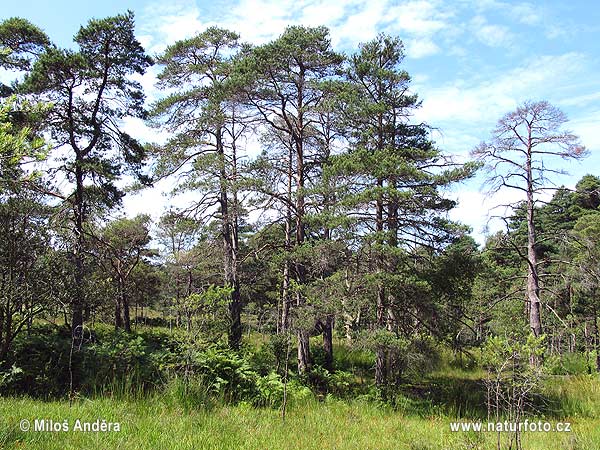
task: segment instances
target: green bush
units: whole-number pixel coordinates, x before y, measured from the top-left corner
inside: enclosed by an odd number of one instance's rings
[[[27,333],[21,333],[14,341],[11,354],[8,363],[17,367],[23,372],[18,376],[6,381],[0,388],[3,394],[25,394],[40,398],[47,398],[64,395],[69,389],[70,380],[69,363],[69,358],[71,346],[71,340],[70,331],[65,329],[51,326],[44,326],[40,327],[34,327]],[[74,354],[73,361],[73,366],[77,366],[80,362],[80,354]]]
[[[33,327],[29,333],[24,333],[15,340],[10,361],[23,372],[0,385],[1,392],[5,394],[24,394],[41,398],[60,397],[69,394],[72,379],[74,392],[89,395],[107,393],[113,395],[128,395],[147,391],[161,384],[165,381],[169,369],[175,365],[177,356],[171,349],[173,342],[161,343],[161,335],[128,334],[100,327],[93,333],[87,336],[81,349],[73,348],[70,331],[63,327],[45,325]]]
[[[577,353],[567,353],[562,355],[552,355],[547,357],[544,362],[550,374],[555,375],[575,375],[586,374],[589,372],[594,370],[595,360],[595,353],[591,353],[587,362],[585,356]]]
[[[184,373],[199,377],[212,395],[222,395],[226,400],[234,402],[255,397],[257,393],[256,385],[259,375],[253,370],[248,361],[234,351],[217,347],[210,347],[202,351],[190,351],[190,357],[184,368]]]

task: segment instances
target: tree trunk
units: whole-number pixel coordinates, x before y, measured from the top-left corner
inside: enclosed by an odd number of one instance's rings
[[[386,384],[387,380],[387,352],[381,345],[377,345],[376,351],[375,380],[376,385],[380,387]],[[377,290],[376,307],[376,323],[377,331],[385,330],[386,320],[385,290],[381,280]],[[383,238],[381,235],[384,229],[383,214],[383,200],[378,198],[376,204],[376,222],[377,242],[382,244]],[[379,247],[376,251],[377,271],[381,274],[384,270],[384,263],[382,251]],[[380,178],[377,182],[378,187],[383,187],[383,182]]]
[[[387,353],[383,347],[378,344],[376,348],[375,377],[375,382],[378,387],[385,385],[387,380],[387,368],[386,364],[387,358]],[[380,286],[377,293],[377,301],[376,310],[377,330],[383,330],[385,327],[385,293],[384,288]]]
[[[304,143],[303,139],[304,135],[304,106],[303,102],[304,90],[304,73],[302,69],[299,75],[297,105],[296,104],[297,116],[297,129],[293,132],[296,155],[296,209],[296,246],[299,247],[304,244],[305,236],[305,202],[304,185],[305,181],[304,154]],[[310,369],[311,365],[309,334],[308,330],[303,329],[305,325],[301,324],[298,330],[298,370],[301,375]],[[296,279],[299,286],[302,286],[306,280],[305,267],[300,263],[296,263]],[[304,300],[298,291],[296,294],[296,307],[299,308],[304,304]]]
[[[333,329],[334,319],[332,314],[328,314],[325,318],[323,325],[323,348],[325,356],[324,366],[327,370],[332,371],[333,369]]]
[[[83,299],[84,295],[83,291],[84,277],[84,258],[83,254],[84,248],[84,190],[82,162],[78,154],[75,169],[75,178],[76,184],[74,208],[75,220],[75,224],[74,231],[76,240],[74,252],[75,266],[75,279],[74,296],[72,299],[72,319],[71,324],[74,347],[79,347],[83,334]]]
[[[293,150],[291,144],[288,149],[287,185],[286,199],[287,201],[286,210],[285,233],[285,251],[287,255],[290,252],[292,243],[292,212],[291,208],[292,196],[293,168],[292,169]],[[290,260],[286,257],[283,268],[282,293],[281,329],[280,331],[285,334],[289,327],[289,314],[291,305],[290,286]]]
[[[345,290],[345,294],[341,301],[342,307],[342,314],[344,322],[344,327],[345,337],[348,345],[352,342],[352,328],[354,319],[348,310],[347,299],[349,298],[351,291],[351,285],[349,277],[349,269],[350,268],[346,267],[344,273]]]
[[[2,328],[2,336],[3,338],[0,345],[0,361],[5,361],[8,355],[11,340],[13,331],[12,330],[12,314],[10,306],[10,300],[11,299],[7,298],[4,310],[2,315],[4,320],[0,325]]]
[[[127,295],[124,293],[122,297],[122,304],[123,322],[123,326],[124,330],[128,333],[131,333],[131,329],[130,310],[129,301]]]
[[[116,330],[124,328],[123,327],[123,323],[121,303],[121,296],[120,294],[115,297],[115,328]]]
[[[226,168],[226,162],[224,145],[223,140],[223,130],[218,126],[216,133],[217,138],[216,147],[220,162],[220,185],[219,200],[221,211],[221,231],[223,246],[224,285],[232,289],[230,301],[228,307],[230,322],[228,337],[228,344],[231,349],[237,350],[241,343],[242,336],[240,287],[237,275],[237,249],[238,245],[237,228],[236,211],[230,211],[229,198],[228,176]]]
[[[527,234],[528,238],[527,253],[528,270],[527,275],[527,297],[529,305],[529,322],[531,330],[535,337],[539,337],[542,333],[540,293],[537,262],[534,214],[534,207],[535,207],[533,195],[534,191],[533,180],[531,152],[531,138],[530,138],[526,161],[527,179]]]
[[[290,286],[290,266],[289,261],[286,260],[284,263],[282,278],[281,303],[282,301],[281,314],[279,324],[279,333],[285,334],[289,327],[290,296],[289,288]]]
[[[298,370],[299,374],[304,374],[310,370],[311,366],[311,360],[309,344],[309,333],[305,330],[299,328],[297,332],[298,348]]]
[[[600,372],[600,336],[598,324],[598,314],[597,309],[595,306],[593,309],[594,318],[593,316],[594,333],[594,337],[596,354],[596,369],[599,374]]]

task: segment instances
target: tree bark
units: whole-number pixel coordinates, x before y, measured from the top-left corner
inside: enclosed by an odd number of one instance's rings
[[[221,231],[223,246],[223,253],[224,281],[225,285],[231,289],[231,297],[228,307],[230,322],[228,337],[228,343],[230,348],[235,350],[239,349],[242,337],[241,314],[242,305],[241,304],[240,287],[237,272],[237,262],[238,240],[236,211],[230,211],[229,198],[228,176],[226,168],[226,162],[222,128],[218,127],[216,131],[216,147],[220,162],[220,185],[219,200],[221,211]]]
[[[326,370],[333,371],[333,329],[334,319],[332,314],[327,314],[323,323],[323,330],[322,334],[323,338],[323,350],[325,355],[324,366]]]
[[[83,334],[83,303],[84,265],[84,260],[83,256],[84,246],[84,199],[83,194],[84,188],[83,177],[82,160],[78,152],[76,160],[75,173],[76,184],[74,208],[75,220],[75,225],[74,230],[76,239],[74,252],[75,266],[75,278],[74,295],[72,301],[72,317],[71,324],[74,347],[79,347]]]
[[[124,331],[128,333],[131,333],[131,329],[130,310],[129,300],[125,292],[122,298],[123,327]]]
[[[381,345],[377,345],[376,351],[375,380],[376,385],[380,387],[386,384],[387,380],[387,353]],[[386,321],[385,289],[381,280],[377,289],[376,308],[376,325],[378,331],[385,329]],[[376,201],[376,233],[378,233],[377,242],[382,243],[382,234],[384,229],[383,214],[383,201],[381,197]],[[382,250],[376,248],[377,272],[382,273],[384,269],[384,264]],[[383,182],[381,179],[377,181],[378,188],[383,186]]]
[[[304,186],[305,182],[304,153],[304,119],[304,106],[303,102],[305,78],[304,77],[304,71],[302,68],[299,75],[297,103],[296,106],[297,116],[297,128],[293,133],[296,155],[296,186],[297,190],[296,195],[296,227],[295,231],[296,235],[296,246],[299,247],[304,244],[305,236],[305,201]],[[298,329],[297,337],[298,339],[298,370],[301,375],[311,369],[311,365],[309,331],[303,328],[306,326],[302,323]],[[299,286],[303,285],[306,280],[305,267],[300,263],[296,263],[296,279]],[[296,307],[299,308],[305,303],[300,292],[296,292]]]
[[[375,377],[375,384],[380,387],[386,384],[387,380],[387,353],[383,347],[378,344],[376,348]],[[376,320],[377,329],[382,331],[385,327],[385,292],[384,288],[380,286],[377,293]]]
[[[119,293],[119,295],[115,297],[115,316],[114,314],[115,322],[115,329],[117,330],[123,328],[123,322],[121,306],[121,296]]]
[[[534,191],[532,167],[532,161],[531,130],[530,128],[529,142],[526,162],[527,182],[527,234],[528,238],[527,253],[528,270],[527,275],[527,296],[529,304],[529,320],[530,328],[535,337],[539,337],[542,333],[540,294],[539,280],[538,275],[538,266],[536,250],[536,241],[534,215]]]
[[[289,145],[288,154],[287,183],[287,190],[286,197],[287,201],[286,210],[285,235],[285,248],[286,256],[283,269],[282,292],[281,330],[285,335],[289,328],[289,316],[291,304],[290,287],[290,262],[288,257],[292,243],[292,212],[291,208],[292,196],[293,168],[292,166],[293,150]]]

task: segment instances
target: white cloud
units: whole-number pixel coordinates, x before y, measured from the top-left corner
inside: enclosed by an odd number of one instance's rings
[[[478,243],[484,244],[486,237],[498,232],[506,230],[506,223],[502,219],[510,216],[513,211],[512,207],[525,199],[522,192],[514,189],[504,189],[492,194],[487,194],[484,188],[477,190],[463,186],[455,189],[448,197],[458,202],[457,206],[449,212],[449,218],[469,225],[473,230],[473,236]],[[548,190],[539,196],[539,200],[548,201],[552,198],[553,191]]]
[[[439,51],[439,47],[433,40],[441,31],[451,33],[450,20],[453,15],[444,4],[436,0],[414,0],[399,2],[392,0],[373,0],[366,2],[359,0],[340,0],[334,3],[324,0],[239,0],[231,5],[230,9],[219,17],[218,25],[238,32],[243,40],[256,44],[266,43],[281,34],[288,25],[301,24],[311,26],[324,25],[330,28],[333,45],[338,48],[349,47],[371,40],[381,31],[400,35],[410,43],[409,56],[417,58],[430,55]],[[145,10],[141,18],[143,25],[139,38],[151,53],[160,53],[166,45],[194,34],[217,22],[201,20],[202,15],[194,2],[190,0],[181,0],[170,4],[154,3]]]
[[[590,103],[597,104],[600,99],[600,92],[594,92],[590,93],[566,98],[560,101],[560,105],[569,106],[574,106],[581,107],[589,105]]]
[[[412,39],[407,42],[406,52],[407,56],[417,59],[436,54],[440,52],[440,48],[432,41],[429,39]]]
[[[361,42],[365,42],[369,41],[375,37],[378,31],[378,26],[386,15],[387,5],[387,0],[374,0],[369,2],[365,2],[355,7],[351,7],[348,17],[341,23],[332,27],[331,29],[334,45],[338,45],[342,43],[353,46]]]
[[[452,13],[445,11],[440,3],[436,1],[415,0],[390,7],[386,12],[387,21],[391,22],[393,29],[403,32],[416,35],[425,35],[430,36],[448,27],[450,17],[452,17]]]
[[[143,143],[165,143],[168,137],[164,131],[149,127],[148,127],[144,121],[138,118],[126,117],[122,122],[122,129],[134,138]]]
[[[500,25],[489,24],[484,16],[478,15],[471,20],[471,29],[479,41],[488,46],[493,47],[497,47],[509,45],[512,40],[512,36],[508,28]]]
[[[340,1],[338,2],[316,2],[305,6],[301,11],[299,22],[307,25],[334,24],[343,19],[346,13],[346,10],[350,2]]]
[[[519,22],[523,24],[532,26],[540,24],[542,20],[541,6],[539,5],[535,6],[529,3],[521,3],[510,7],[510,15]]]
[[[292,23],[291,17],[294,10],[294,4],[289,0],[275,1],[277,0],[242,0],[224,16],[223,27],[233,29],[240,34],[244,40],[247,40],[255,44],[261,44],[266,42],[283,32],[286,26]],[[304,5],[303,1],[297,1],[298,6]]]
[[[178,40],[190,37],[204,30],[209,25],[200,21],[200,12],[194,1],[183,0],[172,3],[153,3],[146,7],[141,16],[140,25],[141,34],[137,37],[143,44],[149,53],[154,54],[162,52],[166,46],[172,44]]]
[[[583,144],[593,153],[600,156],[600,135],[598,132],[600,121],[600,111],[597,111],[586,114],[585,118],[577,119],[572,121],[567,124],[567,127],[572,129],[574,133],[580,137]]]
[[[533,59],[526,64],[495,77],[487,76],[484,81],[466,80],[459,80],[438,88],[429,89],[423,101],[423,106],[416,114],[417,120],[424,120],[435,126],[441,126],[445,123],[452,124],[453,128],[471,127],[475,125],[487,123],[490,129],[500,116],[512,109],[524,100],[539,97],[548,97],[547,85],[557,86],[561,81],[568,80],[581,71],[584,63],[584,55],[577,53],[568,53],[556,56],[544,56]]]

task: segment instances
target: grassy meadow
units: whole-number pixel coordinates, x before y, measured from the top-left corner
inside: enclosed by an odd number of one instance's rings
[[[449,428],[450,417],[440,414],[421,416],[402,412],[364,402],[334,400],[321,402],[312,400],[290,406],[284,421],[279,410],[265,408],[254,408],[243,405],[230,406],[222,405],[209,409],[202,408],[191,410],[170,405],[160,399],[120,400],[106,398],[93,400],[79,400],[70,407],[68,402],[45,402],[28,399],[3,399],[0,403],[1,422],[0,445],[6,449],[197,449],[392,449],[481,449],[496,448],[496,433],[451,432]],[[600,446],[600,421],[596,418],[574,416],[560,419],[573,422],[573,433],[524,433],[523,438],[524,448],[541,450],[596,449]],[[23,419],[45,418],[60,421],[67,419],[71,424],[77,419],[92,421],[100,418],[121,423],[121,432],[24,432],[19,430],[19,422]]]
[[[372,363],[368,353],[348,350],[339,342],[336,347],[337,367],[352,368],[357,375],[354,380],[336,395],[322,395],[291,380],[285,418],[282,418],[280,401],[259,405],[243,399],[235,401],[203,390],[199,384],[195,390],[173,378],[150,392],[136,389],[134,383],[106,385],[99,392],[79,392],[70,405],[66,396],[36,398],[20,395],[8,395],[0,398],[0,449],[136,449],[261,449],[492,449],[497,448],[497,433],[451,432],[449,422],[477,420],[487,423],[483,379],[485,372],[477,367],[460,367],[447,353],[443,354],[437,369],[417,380],[399,387],[393,398],[383,402],[371,394],[372,388],[369,380],[360,376]],[[541,394],[542,414],[529,416],[531,420],[553,422],[572,422],[572,433],[522,433],[523,449],[555,450],[600,448],[600,381],[597,376],[581,373],[573,375],[550,375],[543,384]],[[77,419],[89,422],[101,420],[120,423],[119,432],[75,432],[72,427]],[[69,423],[69,432],[33,431],[36,418]],[[571,372],[581,371],[580,361],[569,361]],[[23,419],[28,420],[32,429],[23,432],[19,425]],[[507,434],[502,434],[502,448],[507,448]],[[258,335],[250,340],[262,346]]]

